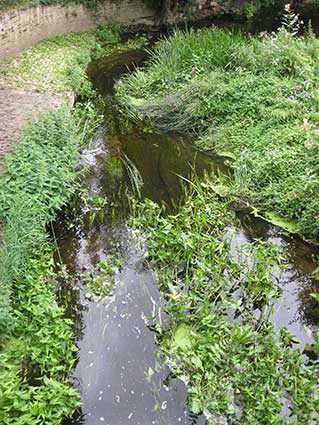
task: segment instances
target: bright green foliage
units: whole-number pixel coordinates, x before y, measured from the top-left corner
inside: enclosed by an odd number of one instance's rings
[[[5,164],[0,176],[0,216],[3,222],[3,237],[4,242],[0,252],[1,259],[0,266],[1,285],[0,290],[7,294],[12,282],[20,280],[24,275],[24,268],[35,247],[41,244],[45,238],[44,227],[54,216],[55,211],[61,207],[74,191],[76,178],[75,168],[81,139],[74,119],[69,112],[62,110],[58,112],[42,115],[40,119],[29,124],[26,128],[23,135],[17,143],[13,154],[9,155],[5,158]],[[6,326],[10,325],[10,321],[0,320],[0,328],[2,332]],[[3,314],[5,309],[0,312],[0,318]]]
[[[318,241],[319,235],[319,178],[318,162],[319,146],[318,114],[319,100],[319,41],[310,33],[303,37],[295,37],[292,32],[282,28],[279,32],[257,38],[214,28],[198,31],[178,32],[172,37],[157,44],[146,70],[138,70],[127,78],[117,89],[118,97],[139,115],[150,120],[152,124],[161,129],[175,129],[194,133],[199,136],[198,146],[217,152],[230,152],[235,158],[232,164],[235,170],[235,187],[238,192],[249,197],[257,206],[297,222],[298,231],[308,238]]]
[[[77,176],[76,167],[84,135],[80,121],[65,108],[59,111],[41,115],[26,127],[22,136],[15,146],[14,152],[6,157],[4,168],[0,175],[0,215],[2,222],[2,237],[3,243],[0,249],[0,327],[1,331],[0,372],[0,422],[4,424],[59,424],[63,417],[71,414],[79,402],[78,393],[68,385],[68,375],[72,369],[75,349],[70,322],[64,318],[64,314],[55,301],[52,284],[54,277],[52,270],[53,266],[52,251],[48,246],[46,226],[54,217],[56,212],[68,201],[77,187]]]
[[[25,127],[23,135],[15,146],[14,153],[6,157],[4,168],[0,176],[0,184],[3,189],[0,195],[0,213],[3,218],[9,218],[11,214],[11,209],[17,205],[17,201],[23,203],[32,200],[33,208],[41,213],[37,220],[40,226],[52,219],[54,211],[61,206],[74,190],[74,182],[76,178],[74,171],[78,158],[78,153],[81,137],[75,120],[66,108],[59,111],[41,115],[39,119],[35,119]],[[25,209],[30,211],[30,207]]]
[[[148,244],[148,258],[156,271],[160,283],[166,290],[170,321],[163,329],[158,323],[158,338],[172,371],[189,383],[189,402],[191,410],[195,413],[206,412],[211,424],[227,422],[245,424],[265,424],[312,423],[319,406],[318,377],[316,365],[302,357],[300,351],[290,348],[294,338],[283,328],[276,331],[268,318],[273,305],[280,295],[272,280],[273,272],[278,269],[281,261],[278,250],[271,244],[259,240],[235,250],[231,242],[231,236],[225,236],[225,227],[235,219],[228,211],[226,201],[221,202],[214,192],[214,182],[207,180],[195,184],[193,192],[187,196],[185,205],[174,215],[163,216],[160,207],[148,200],[138,208],[138,217],[134,219],[133,224],[144,231]]]
[[[5,424],[46,424],[55,425],[60,423],[64,416],[70,415],[79,404],[79,396],[76,390],[69,385],[68,376],[74,365],[74,347],[71,323],[63,317],[64,313],[58,306],[54,299],[52,286],[47,279],[54,278],[52,271],[53,264],[52,255],[45,243],[37,248],[33,247],[33,258],[27,258],[23,268],[23,274],[14,284],[13,291],[14,295],[13,314],[15,321],[15,328],[13,336],[4,344],[0,352],[0,423]]]

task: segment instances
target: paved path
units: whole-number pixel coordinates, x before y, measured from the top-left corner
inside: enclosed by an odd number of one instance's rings
[[[28,119],[40,112],[58,109],[62,104],[66,103],[66,96],[52,93],[28,92],[22,90],[12,89],[0,89],[0,168],[2,167],[4,154],[11,149],[15,141],[21,133],[23,127]]]

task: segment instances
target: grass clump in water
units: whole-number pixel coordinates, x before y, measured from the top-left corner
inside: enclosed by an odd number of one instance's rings
[[[260,37],[244,35],[214,28],[197,31],[176,32],[172,37],[160,42],[156,47],[146,68],[129,75],[117,88],[117,95],[131,110],[150,121],[154,126],[162,130],[175,129],[197,135],[199,147],[219,153],[228,152],[236,159],[232,162],[235,172],[234,186],[237,191],[252,201],[257,207],[296,222],[298,231],[307,238],[319,241],[319,222],[318,218],[319,202],[319,177],[317,163],[319,151],[318,115],[319,67],[319,42],[310,31],[303,37],[297,37],[286,27],[282,27],[278,32]]]
[[[221,202],[214,192],[214,182],[206,180],[195,184],[193,192],[188,195],[185,203],[175,215],[163,215],[160,207],[148,200],[138,207],[139,213],[132,223],[144,232],[148,243],[148,259],[157,273],[159,281],[167,293],[167,309],[171,320],[163,328],[158,324],[158,337],[170,368],[189,385],[189,405],[193,413],[204,412],[211,423],[269,424],[292,423],[314,423],[319,405],[317,365],[303,357],[299,349],[292,350],[294,339],[284,327],[276,331],[269,319],[273,306],[280,294],[273,280],[273,273],[280,267],[281,259],[277,247],[260,240],[234,250],[231,235],[225,236],[225,228],[235,219],[228,211],[227,201]]]
[[[87,124],[83,127],[77,116],[65,108],[59,111],[45,114],[28,124],[12,153],[5,158],[5,164],[0,176],[0,201],[1,235],[2,243],[0,249],[0,327],[1,331],[0,346],[0,420],[1,424],[60,424],[64,416],[69,416],[79,404],[79,394],[69,385],[68,376],[74,364],[74,346],[71,322],[64,317],[64,312],[58,305],[54,296],[53,250],[47,236],[46,227],[55,216],[56,212],[68,201],[76,189],[78,174],[76,170],[80,149],[86,132],[92,127]]]

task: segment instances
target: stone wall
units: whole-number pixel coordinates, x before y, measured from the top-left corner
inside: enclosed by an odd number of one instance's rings
[[[25,10],[11,10],[4,12],[0,12],[0,62],[6,58],[17,54],[46,38],[71,32],[78,32],[94,28],[99,24],[105,22],[110,18],[120,23],[133,25],[140,24],[152,24],[154,21],[154,11],[147,7],[142,0],[111,0],[105,2],[97,11],[93,11],[86,8],[82,5],[72,4],[65,6],[58,5],[33,7]]]

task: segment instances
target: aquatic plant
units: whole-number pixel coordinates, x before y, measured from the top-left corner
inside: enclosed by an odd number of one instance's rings
[[[158,338],[168,364],[174,373],[189,385],[189,406],[194,413],[205,413],[210,423],[223,423],[227,421],[244,424],[265,423],[311,423],[315,420],[319,406],[319,394],[317,364],[303,357],[299,349],[292,348],[297,340],[284,328],[276,329],[270,321],[273,305],[280,295],[273,274],[280,266],[282,260],[279,250],[270,243],[257,240],[236,250],[232,246],[232,237],[224,231],[236,218],[229,212],[227,200],[221,201],[214,191],[215,182],[210,179],[194,183],[185,203],[176,214],[163,216],[161,207],[148,200],[138,206],[132,224],[143,232],[148,244],[147,258],[156,274],[167,300],[167,310],[171,319],[163,327],[160,321],[157,325]]]
[[[143,180],[139,171],[135,165],[125,153],[123,153],[121,157],[121,160],[129,178],[131,185],[132,189],[136,196],[140,197],[140,192],[141,188],[143,185]]]
[[[91,299],[93,298],[97,301],[104,299],[106,296],[110,295],[113,288],[115,284],[115,280],[114,276],[118,270],[121,266],[120,260],[115,256],[108,256],[108,258],[99,262],[96,266],[84,272],[78,277],[82,282],[86,291],[85,298]]]

